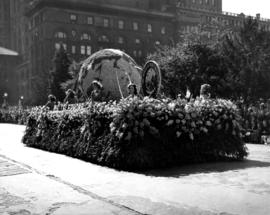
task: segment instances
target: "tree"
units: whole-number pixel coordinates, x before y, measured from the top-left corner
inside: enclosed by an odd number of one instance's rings
[[[47,99],[48,89],[48,74],[47,74],[43,71],[41,71],[41,72],[31,77],[32,90],[31,91],[31,96],[26,102],[27,104],[34,105],[38,105],[45,104]]]
[[[248,18],[244,21],[243,27],[239,31],[228,34],[224,38],[221,48],[221,53],[224,57],[226,66],[228,70],[227,80],[230,84],[233,91],[237,92],[238,96],[242,95],[247,99],[249,98],[255,100],[261,97],[265,97],[265,98],[270,96],[270,70],[269,72],[270,64],[270,33],[261,28],[260,25],[256,19]]]
[[[66,80],[65,82],[61,83],[61,88],[66,91],[66,90],[70,89],[74,89],[76,86],[78,78],[79,72],[83,62],[81,62],[77,63],[77,62],[73,60],[73,61],[70,66],[69,69],[69,71],[70,79]]]
[[[54,65],[52,73],[52,81],[51,88],[52,94],[54,94],[58,100],[62,101],[64,99],[65,95],[64,91],[61,87],[61,83],[62,83],[70,79],[71,78],[69,72],[69,67],[71,64],[71,62],[62,44],[61,44],[60,48],[56,50],[55,55],[53,59],[53,65]]]
[[[188,45],[179,43],[174,47],[163,47],[158,50],[154,54],[149,56],[148,58],[157,61],[161,68],[162,76],[162,89],[165,94],[170,97],[175,98],[179,93],[184,94],[188,87],[194,95],[199,95],[200,85],[207,83],[211,85],[214,91],[217,95],[222,96],[227,96],[228,92],[225,90],[226,86],[225,78],[226,76],[227,70],[224,66],[223,59],[216,50],[206,44],[198,43]]]

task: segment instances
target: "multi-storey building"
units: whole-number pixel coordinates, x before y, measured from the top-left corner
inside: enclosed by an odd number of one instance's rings
[[[10,39],[10,16],[9,9],[10,7],[9,0],[0,0],[0,46],[5,46],[3,47],[9,48],[10,42],[9,37]]]
[[[23,95],[24,97],[29,98],[31,95],[31,78],[33,74],[30,68],[31,65],[29,59],[30,55],[29,48],[28,25],[28,19],[25,15],[25,11],[31,1],[32,0],[9,0],[10,10],[10,49],[14,50],[20,54],[20,58],[16,68],[16,77],[18,77],[18,81],[17,86],[19,93],[18,97]]]
[[[11,46],[11,42],[10,37],[11,34],[10,29],[11,26],[10,21],[10,1],[8,0],[0,0],[0,104],[2,103],[3,95],[4,93],[8,93],[9,100],[14,102],[16,99],[16,95],[18,94],[17,83],[17,77],[15,73],[15,68],[18,61],[18,53],[11,50],[10,51]]]

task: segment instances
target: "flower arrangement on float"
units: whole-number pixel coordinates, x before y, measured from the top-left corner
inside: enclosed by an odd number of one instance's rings
[[[123,99],[118,102],[98,103],[85,103],[72,105],[60,111],[48,111],[39,107],[33,108],[29,114],[26,131],[23,141],[26,145],[69,155],[100,164],[121,169],[135,170],[166,166],[179,165],[187,163],[213,161],[226,159],[241,160],[247,155],[247,150],[241,138],[241,129],[237,107],[230,101],[220,99],[210,100],[197,99],[189,101],[184,99],[174,100],[166,99],[160,100],[146,97],[142,99],[135,98],[133,99]]]

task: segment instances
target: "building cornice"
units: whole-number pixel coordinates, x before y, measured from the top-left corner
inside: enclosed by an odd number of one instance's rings
[[[94,12],[102,14],[113,15],[117,15],[117,16],[121,15],[126,16],[136,16],[145,17],[153,19],[161,19],[174,20],[175,18],[175,13],[171,12],[165,12],[153,10],[149,10],[133,8],[115,5],[101,4],[90,2],[86,0],[82,0],[79,2],[75,0],[39,0],[33,3],[26,11],[25,15],[27,16],[31,16],[37,12],[45,7],[61,8],[62,9],[77,10],[87,12]]]
[[[258,18],[250,15],[246,15],[242,13],[240,14],[223,11],[220,12],[218,11],[202,9],[191,7],[182,7],[182,6],[177,8],[177,11],[180,12],[180,11],[185,12],[187,11],[195,13],[205,14],[217,16],[224,16],[237,19],[242,19],[251,17],[253,19],[258,19],[258,21],[263,22],[265,22],[270,23],[270,19],[260,17]]]

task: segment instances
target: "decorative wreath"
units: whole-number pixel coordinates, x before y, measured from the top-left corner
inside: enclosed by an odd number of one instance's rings
[[[142,74],[142,85],[141,83],[142,88],[142,92],[144,96],[147,96],[151,97],[156,98],[160,90],[161,84],[161,74],[159,66],[156,61],[148,61],[145,65]],[[151,83],[149,83],[153,86],[153,90],[150,91],[148,88],[148,83],[149,85],[147,78],[148,74],[152,71],[155,71],[154,80],[151,80]]]

